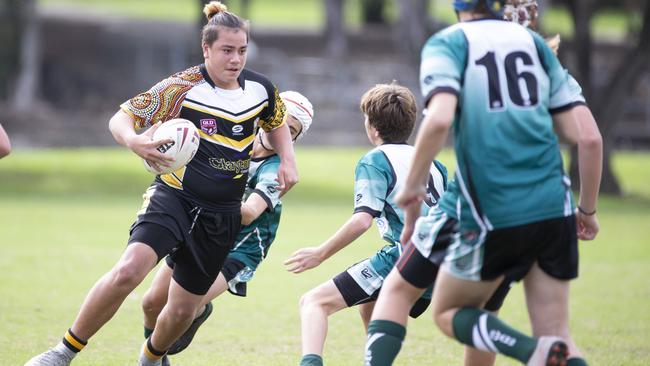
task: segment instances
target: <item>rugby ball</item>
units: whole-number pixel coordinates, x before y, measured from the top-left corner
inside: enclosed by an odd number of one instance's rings
[[[198,149],[200,142],[200,136],[198,130],[192,122],[186,119],[176,118],[162,123],[154,133],[152,137],[153,140],[167,139],[171,139],[172,142],[161,145],[157,148],[159,152],[172,157],[176,160],[168,167],[159,167],[163,170],[158,171],[145,160],[143,162],[146,170],[154,174],[167,174],[175,171],[187,165],[195,155]]]

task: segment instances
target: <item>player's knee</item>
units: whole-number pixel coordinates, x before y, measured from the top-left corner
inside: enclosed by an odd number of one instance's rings
[[[313,289],[302,295],[300,302],[300,308],[302,312],[308,309],[318,308],[322,308],[324,304],[322,299],[317,289]]]
[[[113,286],[123,289],[127,289],[131,290],[135,288],[143,280],[144,276],[141,270],[135,266],[129,263],[120,263],[112,270],[111,275],[111,282]]]
[[[327,293],[325,293],[319,288],[315,288],[306,293],[301,297],[300,302],[300,308],[301,312],[316,311],[323,312],[327,314],[325,315],[330,315],[335,312],[339,309],[336,304]]]
[[[311,291],[308,292],[303,294],[300,299],[299,302],[299,307],[302,312],[306,307],[311,305],[313,301],[313,297],[311,293]]]
[[[444,321],[444,312],[442,312],[436,311],[435,307],[433,312],[432,310],[432,319],[435,324],[440,328],[442,328]]]
[[[172,307],[171,307],[166,310],[166,315],[169,316],[171,321],[175,323],[181,323],[190,321],[194,319],[196,312],[196,307],[191,304],[178,304]]]
[[[147,291],[143,297],[141,305],[144,314],[150,316],[157,316],[160,312],[164,306],[164,302],[160,301],[151,291]]]

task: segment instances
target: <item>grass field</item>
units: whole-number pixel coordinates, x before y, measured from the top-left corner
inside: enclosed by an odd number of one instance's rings
[[[0,230],[2,250],[0,268],[0,365],[21,365],[33,355],[55,344],[70,325],[85,295],[94,282],[114,264],[124,248],[129,226],[140,203],[140,195],[151,179],[135,157],[124,149],[83,149],[19,151],[0,161]],[[317,245],[337,228],[351,213],[353,168],[364,149],[337,149],[305,148],[297,150],[302,182],[286,197],[283,224],[269,257],[259,270],[249,289],[250,296],[246,299],[225,295],[215,302],[215,311],[187,351],[172,359],[174,365],[296,365],[300,355],[298,300],[302,293],[372,253],[382,244],[374,227],[356,243],[316,269],[300,275],[293,275],[283,269],[281,262],[299,247]],[[596,242],[581,244],[581,278],[572,287],[571,322],[574,335],[593,365],[650,365],[650,346],[646,340],[650,330],[650,179],[650,153],[617,152],[614,158],[615,168],[627,193],[623,198],[603,197],[598,208],[602,231]],[[74,365],[134,365],[143,339],[139,304],[149,278],[126,301],[116,316],[89,344]],[[461,346],[441,336],[427,314],[410,323],[406,342],[395,365],[461,365]],[[332,316],[325,356],[327,365],[361,365],[365,340],[356,310],[350,309]],[[522,329],[528,329],[521,287],[516,286],[502,311],[503,318]],[[440,159],[450,167],[454,166],[452,154],[445,152]],[[515,365],[504,359],[499,359],[497,365]]]

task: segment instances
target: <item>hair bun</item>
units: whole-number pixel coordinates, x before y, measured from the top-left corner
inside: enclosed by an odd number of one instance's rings
[[[205,5],[203,9],[203,12],[208,20],[212,19],[212,17],[213,17],[219,13],[228,11],[227,10],[227,6],[219,1],[211,1],[211,2]]]

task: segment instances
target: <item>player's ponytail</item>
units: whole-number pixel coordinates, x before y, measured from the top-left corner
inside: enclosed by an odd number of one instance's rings
[[[204,6],[203,11],[208,21],[202,31],[202,43],[205,44],[210,45],[218,39],[218,27],[225,27],[244,30],[248,41],[249,35],[249,22],[232,13],[227,10],[227,6],[219,1],[212,1]]]

